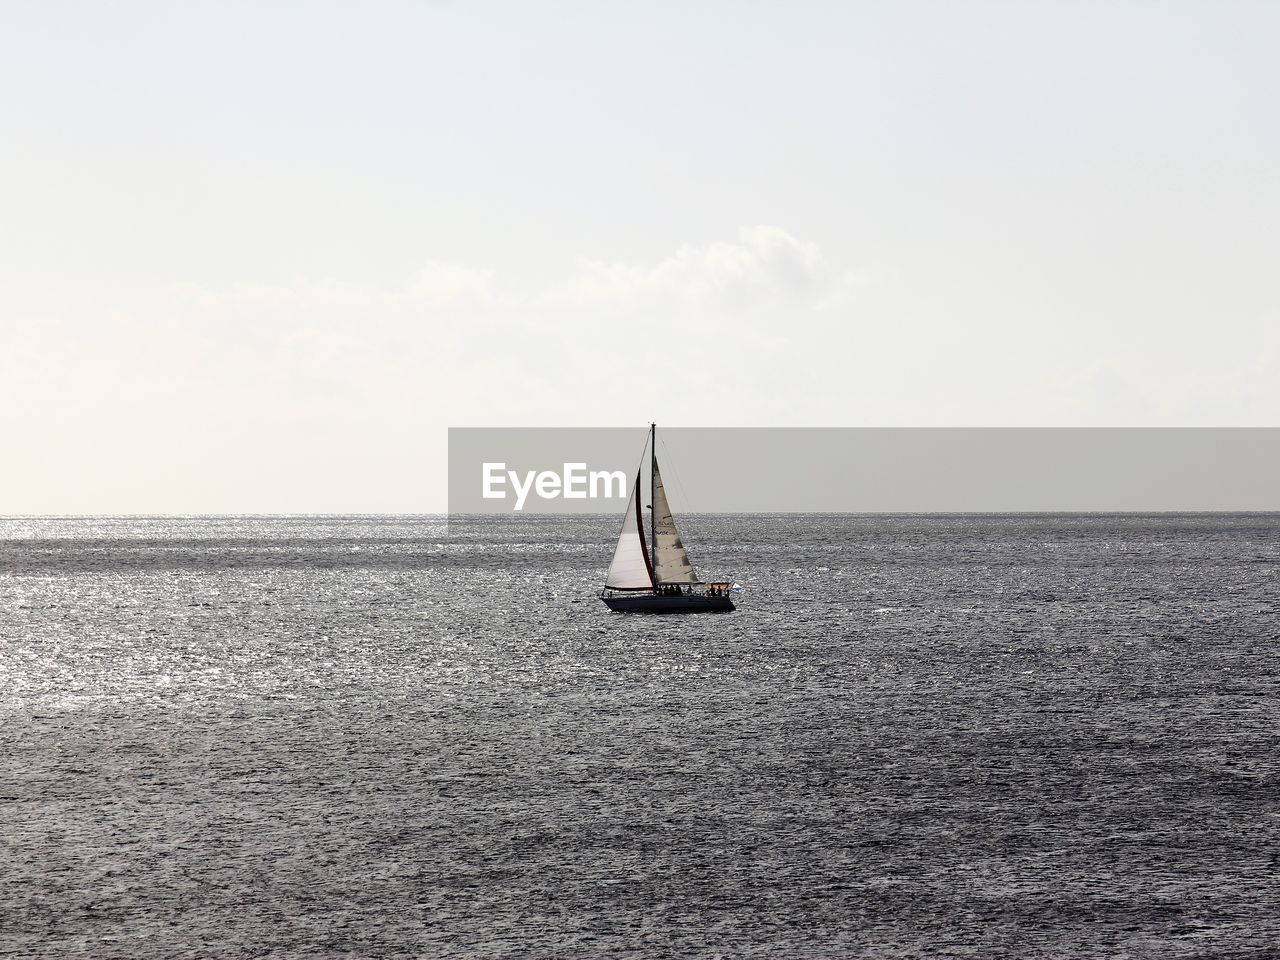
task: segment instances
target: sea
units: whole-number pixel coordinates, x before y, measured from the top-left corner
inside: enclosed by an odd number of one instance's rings
[[[596,597],[617,536],[617,517],[125,517],[0,519],[0,957],[73,958],[511,957],[1277,958],[1280,946],[1280,514],[1097,515],[697,515],[681,518],[683,537],[701,574],[743,584],[733,614],[664,617],[611,614]]]

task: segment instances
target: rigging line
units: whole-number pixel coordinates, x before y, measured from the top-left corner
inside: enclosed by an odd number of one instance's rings
[[[664,454],[667,458],[668,463],[674,473],[685,505],[681,512],[692,512],[692,504],[683,485],[681,476],[678,469],[674,463],[674,458],[669,456],[669,450],[664,441],[659,441],[663,447]]]
[[[648,431],[646,431],[646,438],[641,453],[636,473],[637,478],[636,497],[642,500],[642,486],[640,478],[642,477],[646,457],[644,456],[649,449],[649,440]]]

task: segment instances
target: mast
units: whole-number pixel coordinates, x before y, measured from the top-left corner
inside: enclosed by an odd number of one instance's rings
[[[656,519],[656,496],[655,483],[657,470],[656,463],[656,422],[651,422],[651,435],[650,439],[651,461],[650,513],[651,545],[650,555],[655,558],[656,564],[657,552],[656,538],[657,534]]]

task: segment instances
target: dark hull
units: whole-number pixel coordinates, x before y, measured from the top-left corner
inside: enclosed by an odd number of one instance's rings
[[[697,595],[663,596],[644,593],[630,594],[602,594],[602,600],[613,612],[664,614],[689,613],[722,613],[734,611],[735,607],[728,596],[711,596]]]

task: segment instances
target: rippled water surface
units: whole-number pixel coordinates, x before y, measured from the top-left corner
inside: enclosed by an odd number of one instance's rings
[[[617,518],[479,520],[446,526],[437,518],[0,519],[0,955],[64,957],[523,956],[1272,957],[1280,936],[1280,515],[1122,516],[688,517],[685,537],[702,572],[747,586],[734,615],[658,618],[610,615],[594,596],[616,536]]]

